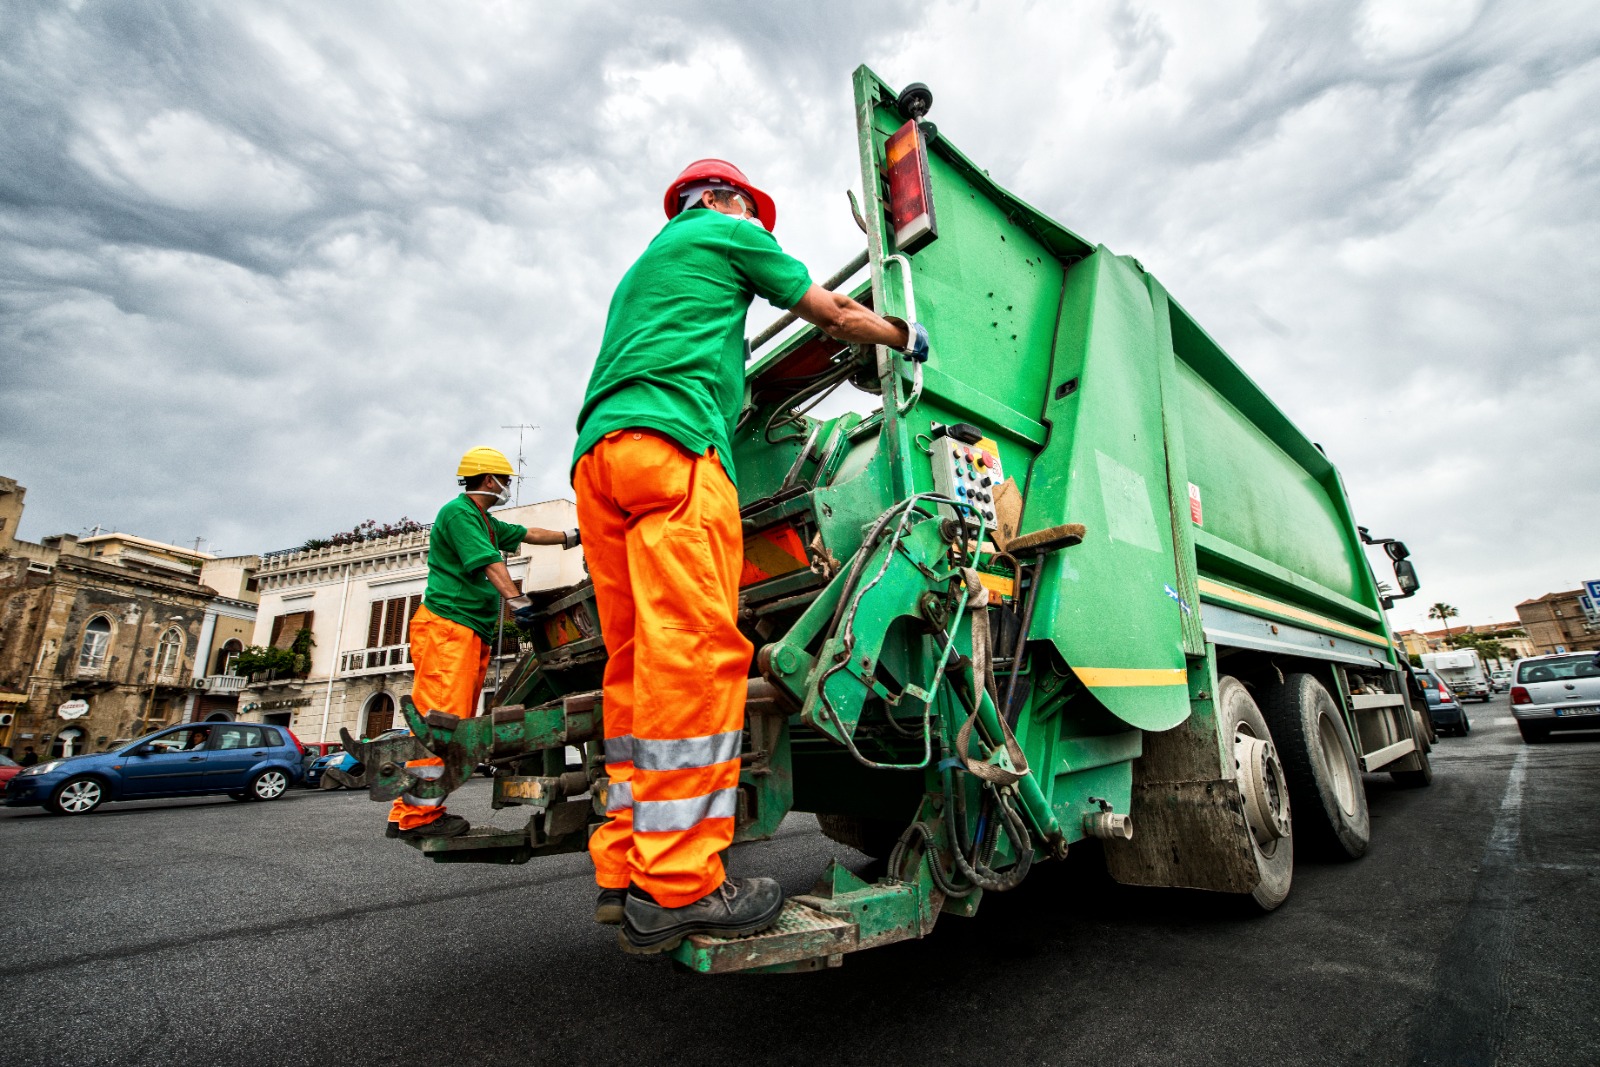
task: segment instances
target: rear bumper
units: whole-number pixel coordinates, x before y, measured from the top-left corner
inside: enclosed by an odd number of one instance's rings
[[[1458,703],[1450,705],[1430,705],[1429,714],[1431,720],[1436,727],[1458,727],[1464,724],[1466,718],[1464,710]]]
[[[1513,716],[1519,721],[1541,721],[1556,725],[1577,724],[1582,723],[1591,728],[1595,725],[1600,725],[1600,704],[1584,704],[1575,706],[1563,705],[1513,705],[1512,710]]]

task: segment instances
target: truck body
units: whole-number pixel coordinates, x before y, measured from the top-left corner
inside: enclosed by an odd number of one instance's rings
[[[744,408],[733,436],[746,541],[739,622],[758,650],[750,671],[736,841],[762,840],[792,811],[814,812],[827,835],[886,862],[873,882],[836,859],[768,932],[744,938],[689,937],[675,954],[694,971],[801,970],[838,965],[847,953],[925,934],[942,914],[975,916],[985,895],[1018,885],[1032,866],[1096,838],[1118,881],[1246,894],[1270,909],[1288,894],[1296,843],[1360,854],[1369,831],[1361,774],[1381,769],[1415,785],[1429,780],[1428,733],[1414,712],[1377,588],[1337,470],[1140,263],[1080,238],[1002,188],[924,118],[926,89],[895,93],[864,67],[854,74],[865,253],[827,282],[882,312],[926,323],[934,348],[925,366],[886,349],[853,348],[807,327],[755,337]],[[447,762],[438,783],[407,779],[403,751],[353,744],[368,770],[373,798],[454,789],[480,761],[498,765],[494,803],[529,807],[528,826],[420,844],[436,862],[514,862],[579,849],[605,809],[602,673],[606,655],[588,583],[544,596],[527,654],[496,693],[492,715],[463,722],[404,705],[418,742]],[[853,390],[862,410],[822,419],[804,414],[824,391]]]
[[[1474,649],[1461,650],[1423,654],[1421,658],[1423,665],[1436,673],[1461,698],[1470,697],[1486,703],[1492,694],[1489,676],[1479,655]]]

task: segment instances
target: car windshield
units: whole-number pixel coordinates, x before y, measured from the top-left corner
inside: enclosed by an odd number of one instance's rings
[[[1595,667],[1593,653],[1524,662],[1518,667],[1518,681],[1525,684],[1586,678],[1600,677],[1600,668]]]
[[[12,767],[21,766],[17,762],[0,754],[0,767]]]

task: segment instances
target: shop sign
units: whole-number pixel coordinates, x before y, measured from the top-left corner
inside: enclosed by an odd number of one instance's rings
[[[63,719],[70,720],[79,718],[87,714],[89,710],[89,704],[84,699],[74,699],[62,703],[58,708],[58,713]]]

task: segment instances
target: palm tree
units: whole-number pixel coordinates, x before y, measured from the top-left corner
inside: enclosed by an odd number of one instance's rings
[[[1436,619],[1445,624],[1447,642],[1453,643],[1453,634],[1447,622],[1450,618],[1459,616],[1458,610],[1454,607],[1442,602],[1437,602],[1431,606],[1427,613],[1427,618]]]

